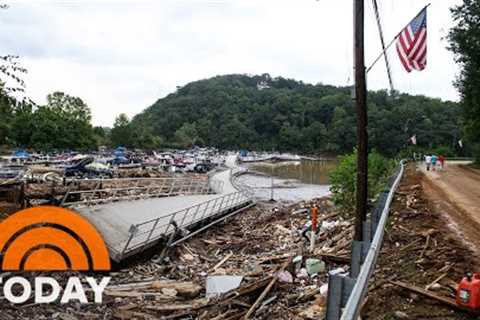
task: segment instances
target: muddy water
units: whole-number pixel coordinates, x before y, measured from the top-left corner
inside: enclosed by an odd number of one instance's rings
[[[273,197],[275,200],[288,201],[295,201],[308,200],[317,197],[321,197],[329,194],[329,174],[337,165],[337,161],[319,161],[303,160],[294,162],[262,163],[251,164],[247,165],[252,174],[245,175],[240,177],[240,181],[254,189],[256,197],[262,200],[269,200],[272,196],[272,175],[273,177]]]

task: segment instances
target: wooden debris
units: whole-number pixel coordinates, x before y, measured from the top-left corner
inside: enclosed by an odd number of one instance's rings
[[[447,276],[448,273],[445,273],[443,274],[438,277],[432,282],[426,286],[425,285],[425,290],[429,290],[442,279]]]
[[[214,272],[230,258],[233,256],[233,252],[232,252],[226,256],[210,270],[210,272]]]
[[[275,276],[273,278],[265,289],[252,306],[248,311],[244,318],[246,320],[250,317],[265,297],[269,292],[279,277]],[[288,266],[291,263],[292,259],[290,259],[286,262],[285,262],[277,272],[277,274],[280,272],[284,271]]]
[[[187,310],[185,309],[191,310],[200,308],[207,305],[209,301],[208,299],[204,298],[205,299],[200,299],[194,300],[187,304],[162,304],[146,306],[146,309],[150,310],[154,310],[159,312],[176,311]]]
[[[138,295],[143,295],[137,291],[139,290],[156,289],[160,290],[165,289],[173,289],[177,291],[179,295],[189,297],[194,297],[198,295],[202,287],[192,282],[179,282],[171,280],[160,280],[158,281],[152,281],[137,283],[124,284],[116,286],[112,286],[108,287],[106,291],[112,295],[121,296],[119,292],[124,292],[124,296],[128,296],[128,294],[133,294],[134,297],[138,293]]]
[[[419,287],[398,281],[390,281],[390,283],[397,286],[408,290],[412,292],[417,293],[437,301],[443,304],[459,310],[465,311],[471,313],[480,314],[480,312],[474,312],[474,311],[464,307],[457,304],[455,300],[451,298],[441,296],[432,292]]]

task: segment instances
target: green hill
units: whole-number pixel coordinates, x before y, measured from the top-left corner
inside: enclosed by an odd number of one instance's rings
[[[328,152],[336,154],[350,152],[355,145],[355,113],[349,88],[319,84],[314,85],[279,77],[273,78],[266,74],[256,76],[233,74],[192,82],[156,102],[134,118],[129,126],[135,133],[130,141],[132,145],[141,145],[153,139],[171,146],[207,145],[227,149],[244,148],[258,150],[269,150],[294,151],[310,153]],[[428,148],[443,146],[453,149],[456,141],[460,136],[460,109],[457,103],[424,97],[399,94],[392,97],[385,91],[369,92],[369,130],[370,146],[387,155],[394,155],[409,144],[409,137],[416,134],[419,147]]]

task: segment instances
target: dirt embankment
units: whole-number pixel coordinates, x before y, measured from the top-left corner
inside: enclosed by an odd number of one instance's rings
[[[388,281],[400,281],[423,288],[427,287],[434,293],[445,297],[454,298],[457,282],[469,271],[474,271],[479,263],[473,252],[466,244],[460,233],[456,232],[446,218],[450,212],[436,205],[438,196],[432,193],[426,177],[412,164],[408,168],[394,199],[382,249],[373,281],[370,285],[370,290],[364,319],[477,319],[476,317],[463,313],[441,304],[436,301],[395,286]],[[456,209],[450,206],[451,211]]]

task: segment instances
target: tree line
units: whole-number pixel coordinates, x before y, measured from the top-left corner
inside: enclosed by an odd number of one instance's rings
[[[352,151],[356,143],[356,116],[350,88],[318,84],[314,85],[280,77],[274,78],[267,74],[253,76],[249,75],[233,74],[193,82],[178,88],[175,92],[159,100],[127,123],[124,116],[118,118],[112,132],[118,127],[122,127],[122,138],[117,141],[128,141],[130,145],[157,144],[173,147],[186,147],[194,145],[207,145],[225,149],[277,150],[316,154],[321,153],[344,154]],[[368,103],[370,148],[390,157],[408,148],[420,151],[441,147],[446,152],[452,154],[459,152],[457,143],[462,135],[461,111],[457,103],[420,96],[396,93],[392,95],[384,91],[369,92]],[[417,146],[411,146],[410,138],[415,135],[417,139]]]
[[[167,147],[188,147],[194,145],[208,145],[226,149],[272,150],[342,154],[351,152],[355,144],[355,113],[349,87],[337,87],[319,84],[313,85],[281,77],[273,78],[269,75],[226,75],[190,83],[161,99],[131,120],[124,114],[118,115],[112,129],[92,126],[90,109],[81,99],[61,92],[50,93],[45,106],[38,106],[28,99],[19,101],[12,97],[24,91],[22,76],[26,71],[19,63],[15,55],[0,56],[0,146],[30,148],[39,150],[92,149],[100,145],[134,147],[148,149]],[[480,160],[480,53],[480,3],[476,0],[466,0],[451,9],[455,24],[448,34],[449,48],[454,54],[461,71],[455,82],[461,96],[460,103],[398,93],[389,94],[385,91],[369,92],[368,100],[370,148],[389,156],[404,152],[440,150],[447,155],[475,155]],[[408,139],[415,134],[418,145],[412,146]],[[459,139],[465,147],[460,148]]]
[[[455,25],[449,32],[448,39],[450,44],[449,48],[455,55],[455,59],[460,68],[460,72],[456,80],[455,84],[460,93],[461,97],[462,114],[464,121],[463,129],[466,140],[472,147],[477,163],[480,163],[480,2],[477,0],[466,0],[451,9],[452,14]]]
[[[356,141],[356,119],[350,88],[319,84],[314,85],[280,77],[274,78],[267,74],[253,76],[236,74],[215,77],[190,83],[161,99],[130,120],[125,114],[118,115],[112,129],[92,126],[90,108],[79,98],[58,91],[47,96],[47,105],[37,106],[24,102],[15,104],[4,94],[0,100],[0,115],[4,120],[0,126],[0,144],[40,150],[93,149],[100,145],[115,147],[120,145],[132,148],[152,149],[165,148],[184,148],[199,144],[225,149],[275,150],[316,154],[320,153],[343,154],[353,151]],[[441,147],[448,153],[454,153],[458,150],[457,142],[461,137],[461,111],[457,103],[424,97],[398,93],[391,95],[385,91],[369,92],[369,131],[370,147],[385,155],[392,156],[411,147],[410,136],[417,135],[417,150]]]
[[[94,128],[91,123],[91,114],[90,109],[80,98],[71,96],[61,92],[55,92],[48,95],[46,105],[38,106],[26,101],[19,102],[2,91],[0,86],[0,132],[0,145],[9,147],[34,149],[39,151],[68,150],[84,150],[93,149],[104,142],[106,132],[101,128]]]

